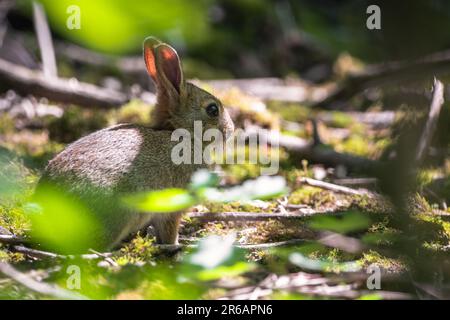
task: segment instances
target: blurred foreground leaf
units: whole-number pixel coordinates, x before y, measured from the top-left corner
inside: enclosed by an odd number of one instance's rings
[[[33,202],[28,204],[26,208],[32,223],[31,235],[34,240],[53,251],[64,253],[86,252],[88,248],[94,248],[98,246],[96,236],[100,235],[103,231],[100,225],[88,209],[79,201],[73,198],[56,187],[48,185],[42,185],[32,198]]]
[[[259,199],[260,200],[266,200],[278,197],[286,193],[288,190],[285,179],[279,176],[272,177],[270,176],[262,176],[254,180],[245,181],[241,186],[237,186],[227,189],[221,190],[213,188],[205,188],[199,191],[200,196],[208,201],[219,202],[246,201]]]
[[[364,230],[370,226],[371,220],[365,215],[359,212],[353,211],[345,213],[342,217],[328,216],[324,215],[320,216],[316,216],[312,218],[309,224],[310,227],[317,230],[328,230],[340,233],[346,233]]]
[[[186,209],[192,206],[196,203],[195,198],[187,191],[183,189],[172,188],[172,189],[159,190],[131,195],[124,197],[123,200],[127,205],[139,211],[146,212],[174,212]]]
[[[197,250],[186,257],[184,261],[183,276],[187,278],[194,278],[203,281],[208,281],[215,280],[226,277],[236,276],[254,269],[254,264],[246,262],[245,253],[242,249],[233,246],[235,239],[235,234],[231,234],[224,237],[218,236],[210,236],[203,239],[199,242],[199,246]]]
[[[174,212],[186,209],[196,204],[201,200],[213,202],[220,202],[247,201],[259,199],[265,200],[277,197],[286,193],[288,190],[285,179],[281,177],[262,176],[254,180],[249,180],[243,183],[243,185],[221,190],[210,186],[218,185],[218,179],[217,175],[206,170],[200,170],[193,175],[188,190],[176,188],[161,190],[150,191],[126,196],[122,199],[126,205],[136,210],[143,212]]]

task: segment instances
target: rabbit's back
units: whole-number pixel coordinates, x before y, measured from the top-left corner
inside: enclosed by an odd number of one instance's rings
[[[189,181],[191,174],[199,167],[187,164],[175,165],[171,159],[171,151],[176,142],[171,141],[171,131],[157,130],[148,127],[129,124],[121,124],[95,132],[72,143],[52,160],[47,165],[43,179],[63,185],[70,191],[82,192],[92,189],[98,189],[102,192],[111,193],[133,192],[150,189],[159,189],[171,187],[183,187]]]

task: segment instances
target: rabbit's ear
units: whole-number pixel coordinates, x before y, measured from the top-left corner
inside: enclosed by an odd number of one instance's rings
[[[183,83],[183,74],[180,60],[177,53],[174,48],[166,44],[160,44],[155,48],[156,54],[156,66],[158,79],[161,81],[161,85],[165,86],[170,85],[175,89],[178,94],[180,94],[182,89]],[[166,83],[162,83],[164,79]]]
[[[160,45],[161,43],[159,40],[153,37],[147,37],[144,41],[144,58],[147,70],[149,74],[152,78],[155,83],[157,83],[157,72],[156,65],[155,50],[156,46]]]

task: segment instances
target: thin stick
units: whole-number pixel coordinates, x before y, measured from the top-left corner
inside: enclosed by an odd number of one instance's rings
[[[33,1],[33,13],[35,30],[37,35],[43,66],[43,72],[45,77],[49,78],[53,77],[57,77],[57,68],[54,49],[50,30],[46,16],[45,11],[42,5],[37,1]]]
[[[36,292],[44,295],[53,297],[59,299],[84,300],[88,299],[88,298],[80,294],[66,290],[57,286],[37,281],[25,274],[20,272],[13,267],[9,264],[5,262],[0,262],[0,272],[29,289]]]
[[[118,267],[119,266],[115,261],[111,259],[109,255],[105,253],[101,253],[92,249],[90,249],[88,250],[95,254],[99,256],[104,258],[104,260],[112,266],[114,267]]]
[[[418,145],[416,156],[416,163],[420,164],[422,161],[431,141],[435,131],[437,124],[441,108],[444,102],[444,87],[442,83],[435,78],[434,81],[433,94],[427,121],[423,132]]]
[[[338,210],[316,210],[309,208],[299,208],[293,213],[270,213],[240,212],[210,212],[206,213],[194,212],[188,213],[188,217],[202,222],[223,221],[266,221],[271,219],[282,220],[292,220],[306,218],[316,215],[329,214],[338,214],[341,212]]]
[[[316,187],[329,190],[334,192],[347,194],[354,195],[368,195],[369,193],[368,191],[364,191],[356,190],[351,188],[330,183],[305,177],[300,179],[300,182],[303,183]]]
[[[9,244],[23,244],[28,242],[28,240],[24,238],[16,236],[17,235],[6,235],[0,234],[0,243]]]
[[[13,250],[34,258],[41,259],[66,259],[66,257],[65,256],[50,252],[33,249],[24,246],[16,245],[17,246],[13,246]]]
[[[252,244],[234,245],[234,247],[248,250],[252,250],[256,249],[261,250],[265,250],[274,248],[279,247],[294,245],[303,243],[306,241],[303,239],[290,239],[290,240],[271,243]],[[184,249],[191,249],[196,248],[199,246],[190,244],[188,245],[182,244],[174,245],[160,244],[156,244],[155,247],[163,251],[169,252],[173,252],[178,251]]]

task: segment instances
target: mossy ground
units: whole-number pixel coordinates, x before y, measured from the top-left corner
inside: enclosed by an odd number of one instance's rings
[[[43,168],[49,158],[63,148],[65,144],[77,138],[107,125],[123,122],[147,123],[152,106],[133,101],[120,109],[109,112],[88,111],[73,106],[68,108],[61,119],[41,119],[45,126],[41,129],[32,129],[19,130],[14,127],[14,120],[5,116],[0,117],[0,155],[5,154],[0,174],[4,176],[13,174],[20,181],[19,190],[12,195],[4,194],[0,200],[0,226],[17,235],[24,235],[31,227],[26,211],[26,205]],[[80,262],[88,277],[83,280],[84,292],[94,298],[137,299],[217,298],[225,294],[228,290],[210,283],[184,283],[177,278],[177,269],[185,253],[178,254],[174,257],[162,257],[153,246],[153,240],[141,234],[133,238],[114,253],[111,258],[114,263],[98,267],[96,261]],[[285,201],[290,204],[318,210],[355,211],[370,218],[370,227],[347,234],[369,244],[390,245],[399,231],[391,223],[391,205],[385,199],[341,194],[299,183],[301,177],[314,177],[317,167],[326,173],[326,180],[333,180],[336,176],[336,171],[306,162],[294,163],[285,150],[281,150],[280,174],[286,178],[291,192],[284,198],[268,201],[243,203],[237,202],[221,204],[204,202],[197,210],[207,212],[253,212],[262,214],[282,210],[279,205]],[[408,263],[404,256],[388,257],[371,247],[358,254],[350,254],[338,249],[315,244],[319,232],[310,228],[310,219],[285,222],[274,220],[259,222],[217,222],[201,223],[186,218],[181,229],[180,239],[185,243],[211,235],[225,235],[235,231],[238,243],[265,243],[304,238],[306,244],[292,247],[289,252],[303,252],[308,258],[334,262],[356,261],[363,268],[374,263],[392,274],[408,271]],[[446,250],[450,236],[450,223],[447,218],[431,215],[439,199],[450,199],[450,161],[444,169],[431,168],[419,172],[419,192],[427,196],[417,195],[412,201],[419,212],[414,216],[421,227],[418,233],[423,245],[438,251]],[[378,157],[391,142],[388,132],[380,132],[354,122],[352,118],[343,112],[332,113],[332,122],[319,127],[323,142],[338,151],[374,158]],[[222,100],[240,110],[239,121],[246,120],[267,128],[284,128],[281,120],[304,123],[310,118],[311,111],[308,107],[295,104],[270,104],[267,110],[255,110],[260,102],[235,89],[220,93]],[[64,286],[64,264],[53,262],[42,263],[16,252],[6,245],[0,245],[0,261],[9,261],[22,270],[42,269],[50,273],[43,278]],[[248,261],[257,262],[260,274],[277,273],[302,270],[290,263],[283,249],[277,250],[250,250],[246,256]],[[237,184],[260,175],[260,166],[245,163],[240,165],[225,165],[223,181],[227,184]],[[38,295],[3,277],[0,281],[0,298],[42,298]],[[311,298],[306,295],[277,291],[270,297],[275,298]],[[298,131],[289,133],[304,138],[311,138],[311,128],[303,124]],[[432,190],[438,177],[445,188],[439,188],[442,193],[429,196],[424,190]],[[258,276],[247,275],[247,277],[235,277],[233,281],[254,283]]]

